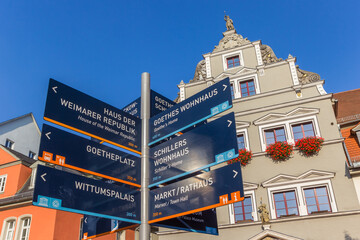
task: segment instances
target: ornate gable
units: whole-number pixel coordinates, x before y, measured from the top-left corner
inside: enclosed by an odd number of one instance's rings
[[[254,121],[254,122],[255,125],[259,125],[273,122],[290,119],[294,118],[301,117],[305,116],[318,114],[320,110],[319,109],[311,108],[300,108],[302,107],[295,109],[287,113],[270,113]]]
[[[303,239],[291,236],[278,232],[268,229],[267,229],[254,236],[248,239],[251,240],[301,240]]]

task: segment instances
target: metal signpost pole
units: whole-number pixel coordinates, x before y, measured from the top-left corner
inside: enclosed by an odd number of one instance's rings
[[[144,72],[141,76],[141,115],[142,123],[141,146],[141,201],[141,215],[140,236],[140,240],[150,240],[150,226],[148,222],[149,220],[149,184],[149,149],[148,145],[149,141],[149,130],[150,108],[150,73]]]

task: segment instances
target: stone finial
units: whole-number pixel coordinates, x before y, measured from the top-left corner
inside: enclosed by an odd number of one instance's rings
[[[294,57],[290,54],[289,53],[288,58],[292,58]]]

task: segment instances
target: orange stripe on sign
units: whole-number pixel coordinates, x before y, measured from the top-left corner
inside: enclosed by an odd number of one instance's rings
[[[82,238],[82,240],[92,239],[98,237],[113,233],[124,230],[137,227],[138,226],[140,225],[136,224],[134,225],[133,225],[119,229],[112,231],[107,232],[100,234],[87,237],[87,236],[86,234],[86,238]]]
[[[197,209],[185,212],[180,213],[165,217],[152,220],[148,221],[149,224],[165,220],[190,214],[215,208],[244,200],[244,197],[238,197],[240,196],[240,192],[236,192],[231,194],[232,198],[236,198],[230,201],[228,200],[227,195],[226,195],[220,196],[219,201],[220,199],[220,203]],[[226,196],[226,201],[223,201],[224,197],[225,196]]]
[[[104,142],[106,142],[119,147],[130,151],[138,154],[141,155],[141,152],[137,151],[127,147],[111,141],[105,139],[95,135],[89,133],[70,126],[59,122],[48,118],[46,117],[44,117],[44,120],[51,122],[58,125],[72,130],[83,134],[100,140]]]
[[[136,187],[141,188],[141,185],[127,181],[112,177],[98,173],[84,169],[80,168],[71,165],[65,164],[67,163],[61,164],[57,163],[59,162],[53,161],[48,161],[41,157],[38,157],[38,159],[42,161],[51,163],[57,165],[62,166],[73,169],[79,171],[94,175],[104,178],[112,180],[126,184],[131,185]]]

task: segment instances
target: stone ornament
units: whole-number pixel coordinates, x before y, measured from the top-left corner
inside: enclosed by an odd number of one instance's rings
[[[205,60],[201,60],[197,65],[195,71],[194,78],[189,82],[204,81],[205,81],[206,77],[206,65]]]
[[[297,74],[299,79],[299,82],[302,84],[306,84],[318,81],[322,80],[321,79],[319,74],[307,71],[300,69],[298,65],[296,65]]]
[[[266,204],[262,203],[262,198],[260,202],[261,203],[259,207],[258,206],[258,211],[260,215],[260,220],[261,218],[262,223],[268,223],[270,219],[269,214],[269,212],[266,207]]]
[[[227,30],[234,30],[233,22],[227,14],[226,16],[225,14],[224,19],[226,22],[226,26]]]
[[[282,61],[282,59],[281,58],[277,58],[275,54],[271,48],[270,46],[266,45],[262,45],[260,46],[261,54],[263,62],[265,65]]]

